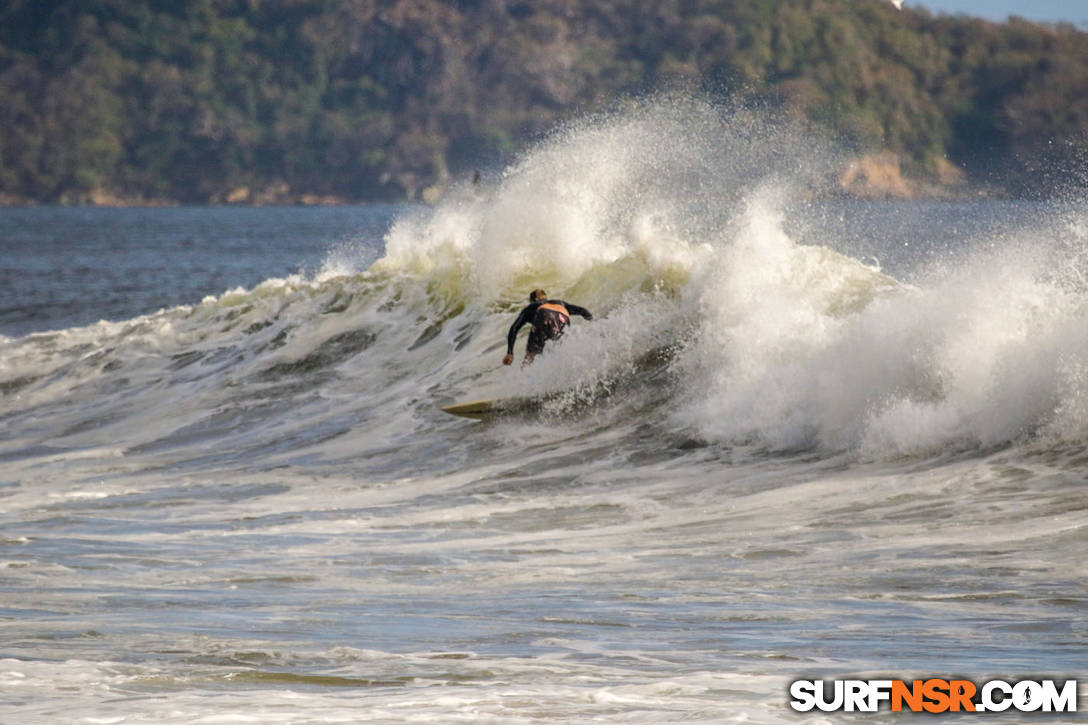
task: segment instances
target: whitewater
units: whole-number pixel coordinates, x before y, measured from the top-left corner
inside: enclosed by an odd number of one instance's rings
[[[768,113],[662,98],[559,127],[507,167],[452,189],[438,205],[346,209],[2,210],[4,295],[0,297],[0,721],[24,723],[632,722],[888,722],[911,714],[793,713],[787,701],[792,680],[848,678],[1081,679],[1080,711],[1088,702],[1088,202],[1075,196],[1044,203],[1001,201],[865,202],[827,198],[838,150]],[[507,329],[534,287],[592,310],[529,367],[501,366]],[[455,401],[526,396],[541,402],[532,412],[479,423],[451,417],[439,409]],[[982,720],[1021,723],[1023,713],[982,715]],[[1046,722],[1084,722],[1076,712]]]

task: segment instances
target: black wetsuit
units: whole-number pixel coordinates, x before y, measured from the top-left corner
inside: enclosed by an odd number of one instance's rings
[[[527,323],[531,323],[532,327],[527,346],[527,353],[536,355],[542,352],[546,341],[559,338],[563,333],[565,327],[569,322],[569,314],[576,314],[588,320],[592,319],[591,313],[584,308],[558,300],[546,300],[531,303],[524,308],[510,328],[508,335],[508,354],[512,354],[517,334],[521,327]]]

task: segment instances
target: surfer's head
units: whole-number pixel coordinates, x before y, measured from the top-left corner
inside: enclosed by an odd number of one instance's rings
[[[539,288],[532,291],[529,296],[529,300],[531,303],[534,302],[543,301],[547,299],[547,294],[543,289],[539,289]]]

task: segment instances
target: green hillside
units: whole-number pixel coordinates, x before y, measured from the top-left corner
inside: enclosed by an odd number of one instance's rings
[[[1014,195],[1032,195],[1076,183],[1083,186],[1088,148],[1088,35],[1069,25],[1054,27],[1017,20],[1004,24],[895,8],[880,0],[103,0],[9,0],[0,7],[0,199],[9,203],[148,201],[273,203],[412,198],[476,167],[494,165],[558,122],[625,97],[668,87],[759,104],[823,128],[854,155],[887,151],[908,176],[938,184],[963,169],[972,183]]]

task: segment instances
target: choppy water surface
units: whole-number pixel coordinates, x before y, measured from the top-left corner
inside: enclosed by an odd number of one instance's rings
[[[557,133],[488,184],[456,190],[437,208],[100,210],[0,211],[6,290],[0,305],[0,607],[0,719],[16,722],[328,722],[437,720],[670,722],[890,721],[892,714],[803,716],[788,710],[787,683],[799,678],[963,676],[976,681],[1045,675],[1088,678],[1088,308],[1086,208],[1076,200],[1043,205],[1006,202],[812,202],[802,190],[829,162],[804,138],[746,116],[693,105],[652,104],[623,116],[592,120]],[[533,286],[594,310],[530,368],[501,367],[506,328]],[[481,424],[446,416],[437,407],[460,399],[536,396],[536,412]]]

